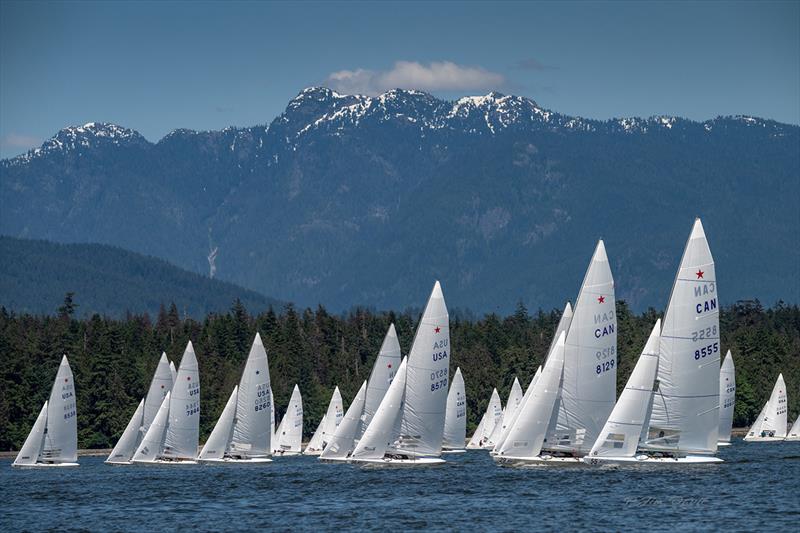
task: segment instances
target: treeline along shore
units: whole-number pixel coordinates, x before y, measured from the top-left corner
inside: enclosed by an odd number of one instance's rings
[[[161,308],[157,316],[130,314],[121,320],[96,315],[79,319],[70,294],[56,313],[48,316],[19,314],[0,307],[0,451],[19,450],[49,392],[62,354],[69,356],[77,390],[78,442],[80,448],[109,448],[116,442],[145,391],[163,350],[177,365],[188,340],[193,341],[200,367],[201,393],[201,442],[208,436],[240,374],[255,333],[260,332],[267,350],[277,419],[283,415],[294,385],[299,384],[303,397],[305,438],[313,432],[323,415],[335,384],[340,387],[346,407],[369,374],[389,324],[395,323],[404,355],[409,352],[419,313],[376,312],[359,308],[342,315],[329,314],[323,307],[301,310],[291,306],[251,314],[239,300],[225,314],[210,314],[202,320],[182,317],[175,305]],[[560,310],[530,312],[520,304],[514,314],[504,317],[492,314],[477,318],[467,313],[451,313],[451,374],[458,365],[464,374],[468,406],[468,435],[474,430],[495,386],[505,399],[515,376],[526,386],[545,356],[560,316]],[[722,351],[731,350],[735,361],[737,391],[734,426],[749,426],[768,397],[779,372],[783,372],[788,390],[790,421],[800,412],[800,307],[781,303],[765,309],[758,301],[745,301],[721,309]],[[633,313],[623,300],[616,303],[618,325],[617,388],[622,389],[659,313],[652,309],[640,314]]]

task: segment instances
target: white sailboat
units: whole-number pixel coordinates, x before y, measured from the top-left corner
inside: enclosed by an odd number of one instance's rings
[[[355,446],[355,437],[360,425],[366,399],[367,381],[364,381],[344,416],[341,422],[336,428],[330,442],[325,446],[320,455],[320,459],[326,461],[346,461],[349,456],[352,452]]]
[[[117,465],[130,465],[136,450],[141,443],[167,393],[171,390],[173,383],[172,363],[168,361],[166,354],[163,351],[150,384],[147,395],[142,399],[120,438],[105,463]]]
[[[450,352],[449,317],[439,281],[434,286],[417,329],[409,356],[404,361],[372,420],[351,456],[352,462],[391,465],[426,465],[443,463],[441,456],[446,410]]]
[[[542,366],[540,365],[537,370],[524,394],[519,407],[515,412],[507,425],[504,429],[494,447],[490,452],[490,455],[496,455],[502,447],[510,432],[512,427],[516,424],[523,407],[526,402],[532,394],[534,385],[541,375],[542,371]],[[557,341],[553,338],[553,342]]]
[[[442,453],[465,453],[464,447],[466,438],[466,418],[467,420],[465,385],[463,377],[460,368],[457,368],[450,386],[447,399],[447,406],[443,436]]]
[[[272,414],[272,400],[268,358],[260,334],[257,332],[238,385],[234,389],[218,421],[198,457],[199,461],[205,463],[245,463],[250,464],[271,462]]]
[[[303,424],[303,412],[302,397],[298,385],[295,384],[286,412],[275,433],[273,441],[273,455],[297,455],[301,453],[301,448]]]
[[[57,467],[74,467],[79,466],[77,462],[77,421],[76,400],[73,375],[65,354],[62,358],[48,401],[44,403],[34,424],[12,466],[24,468]]]
[[[733,358],[730,350],[728,350],[720,370],[720,384],[719,417],[718,446],[730,446],[735,402],[735,393],[736,389],[735,378],[735,368]]]
[[[508,434],[492,458],[501,465],[519,466],[546,461],[540,455],[554,409],[564,368],[565,336],[563,331],[557,339],[554,347],[543,368],[541,375],[534,382],[528,399],[523,403],[516,421],[510,428]]]
[[[773,388],[770,398],[744,438],[745,442],[766,442],[781,441],[785,439],[787,430],[787,399],[786,388],[783,376],[779,374],[778,378]]]
[[[643,350],[613,410],[588,455],[583,458],[583,462],[590,465],[633,462],[637,460],[637,450],[646,427],[648,414],[651,407],[656,375],[658,370],[661,322],[659,319],[654,326]],[[647,459],[646,455],[639,458]]]
[[[466,446],[466,450],[478,450],[483,448],[484,429],[486,425],[488,416],[488,411],[485,411],[477,427],[472,436],[468,442]]]
[[[502,423],[503,410],[501,400],[498,391],[494,388],[485,412],[478,427],[467,445],[467,449],[486,449],[491,447],[488,444],[489,437],[497,425]]]
[[[336,429],[340,423],[344,414],[342,398],[338,386],[336,386],[323,419],[314,435],[306,448],[303,452],[304,455],[312,455],[319,456],[327,445],[332,439]]]
[[[800,441],[800,415],[795,420],[792,426],[784,440],[788,442],[796,441]]]
[[[401,361],[401,350],[394,323],[390,325],[370,374],[368,382],[364,407],[356,438],[356,442],[362,436],[375,414],[395,375]]]
[[[514,416],[524,396],[521,386],[517,377],[515,376],[508,398],[499,423],[495,424],[494,428],[486,440],[485,447],[492,449],[494,448]]]
[[[185,350],[172,388],[164,398],[157,413],[135,453],[132,462],[138,464],[197,464],[195,460],[199,436],[200,400],[200,388],[198,364],[191,341],[189,341]]]
[[[617,321],[615,309],[615,295],[614,282],[604,244],[600,239],[595,249],[581,286],[565,338],[564,369],[553,417],[549,423],[541,460],[550,464],[580,464],[580,458],[589,452],[613,408],[616,398]]]
[[[658,386],[654,393],[646,441],[639,449],[648,456],[641,462],[658,463],[711,463],[722,461],[712,455],[717,451],[719,424],[719,382],[720,354],[719,305],[714,262],[700,219],[696,219],[686,244],[663,321],[659,350]]]

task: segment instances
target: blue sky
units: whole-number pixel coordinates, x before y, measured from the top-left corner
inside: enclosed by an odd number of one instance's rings
[[[38,144],[66,125],[105,120],[135,129],[154,142],[175,128],[209,129],[269,123],[304,86],[326,85],[345,91],[378,92],[390,87],[420,88],[446,98],[495,90],[531,97],[542,106],[560,112],[594,118],[671,114],[701,120],[719,115],[747,114],[800,124],[800,2],[603,2],[335,3],[226,3],[18,2],[3,0],[0,6],[0,155],[8,158]]]

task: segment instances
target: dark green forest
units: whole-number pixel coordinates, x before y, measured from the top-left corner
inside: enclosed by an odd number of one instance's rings
[[[0,450],[19,449],[49,391],[62,353],[68,355],[75,377],[78,406],[79,448],[111,448],[146,390],[162,350],[177,364],[188,340],[192,339],[199,361],[202,386],[201,415],[201,440],[206,439],[238,378],[256,331],[260,332],[268,351],[277,418],[282,416],[295,382],[303,394],[306,437],[315,429],[325,409],[334,385],[339,385],[347,406],[370,370],[389,324],[395,322],[404,354],[408,353],[419,313],[408,311],[400,314],[356,309],[341,315],[330,314],[323,308],[300,310],[290,306],[253,315],[237,299],[228,312],[208,315],[201,321],[182,316],[175,305],[161,308],[156,316],[130,314],[120,319],[96,315],[79,319],[71,294],[53,316],[18,314],[0,307]],[[544,357],[560,315],[560,310],[530,312],[520,304],[514,314],[504,317],[492,314],[477,318],[456,311],[451,314],[452,369],[460,365],[465,378],[468,401],[468,432],[472,432],[485,408],[493,386],[498,388],[504,400],[516,375],[525,387]],[[800,410],[800,308],[780,303],[766,310],[756,301],[740,302],[721,311],[722,347],[733,351],[736,368],[737,392],[734,426],[748,426],[767,399],[779,371],[784,374],[788,389],[790,421]],[[623,300],[617,304],[619,338],[618,389],[622,388],[658,315],[653,309],[637,316]]]

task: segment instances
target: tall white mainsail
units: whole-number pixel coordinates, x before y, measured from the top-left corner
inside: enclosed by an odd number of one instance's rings
[[[524,405],[529,399],[532,394],[534,385],[540,377],[542,372],[542,366],[539,366],[534,376],[528,386],[518,408],[507,425],[503,430],[491,453],[496,454],[501,449],[511,430],[511,429],[518,419]],[[553,339],[554,343],[557,339]]]
[[[700,219],[696,219],[689,238],[686,244],[663,321],[659,352],[658,387],[654,395],[646,446],[650,450],[671,452],[682,455],[690,453],[711,454],[717,450],[719,389],[719,363],[720,357],[719,304],[714,263]]]
[[[298,385],[295,384],[286,412],[278,428],[275,433],[275,440],[273,443],[273,454],[299,454],[301,450],[303,423],[303,412],[302,397]]]
[[[171,369],[172,363],[168,361],[166,354],[162,352],[161,357],[158,363],[145,398],[141,401],[117,443],[105,462],[112,464],[129,464],[149,427],[155,417],[164,398],[171,389],[173,384],[173,377]]]
[[[515,376],[508,398],[506,405],[502,412],[501,422],[497,423],[488,438],[486,444],[494,448],[513,418],[524,396],[521,386],[517,377]]]
[[[233,428],[236,415],[238,391],[238,384],[234,388],[216,424],[199,454],[198,459],[203,460],[222,460],[228,450],[232,437]]]
[[[546,362],[541,375],[535,382],[528,400],[522,404],[522,409],[515,422],[511,427],[505,440],[497,451],[496,458],[531,458],[537,456],[541,451],[555,403],[564,367],[565,335],[563,331],[559,336],[552,352]]]
[[[319,455],[322,450],[322,439],[323,429],[326,423],[326,415],[323,416],[315,432],[302,453],[305,455]]]
[[[661,321],[657,320],[642,352],[622,392],[607,421],[601,431],[589,454],[590,457],[606,456],[621,457],[633,457],[636,453],[651,403],[658,364]]]
[[[482,448],[493,447],[489,442],[490,436],[493,432],[496,426],[502,424],[503,411],[502,404],[498,391],[494,388],[487,407],[484,417],[484,423],[481,434],[478,441],[478,446]]]
[[[452,380],[448,394],[443,437],[443,448],[452,449],[463,449],[465,444],[466,434],[466,404],[465,383],[460,368],[457,368]]]
[[[366,429],[390,385],[394,377],[401,360],[401,350],[394,324],[390,324],[379,353],[373,366],[367,387],[364,408],[356,438],[359,439]]]
[[[729,349],[720,370],[719,401],[719,420],[718,443],[729,443],[731,439],[731,435],[734,411],[736,386],[735,381],[735,368],[733,358]]]
[[[342,421],[336,429],[331,440],[325,447],[320,456],[321,459],[344,459],[352,452],[355,446],[355,437],[359,427],[365,403],[367,387],[367,383],[365,380],[344,416]]]
[[[616,369],[617,325],[614,284],[604,244],[601,239],[597,245],[581,286],[565,341],[564,372],[561,388],[559,392],[557,416],[555,430],[547,436],[546,448],[579,455],[587,454],[613,408],[616,398]]]
[[[489,414],[485,411],[477,427],[472,436],[467,444],[466,449],[482,449],[483,440],[484,436],[484,429],[486,425]]]
[[[323,426],[322,439],[322,448],[323,450],[332,439],[337,427],[340,425],[344,415],[343,402],[339,388],[336,386],[333,393],[325,416],[326,422]]]
[[[787,428],[787,399],[786,388],[783,376],[779,374],[769,399],[756,421],[751,427],[744,441],[772,440],[781,440],[786,436]]]
[[[170,402],[171,390],[165,397],[154,419],[136,451],[132,460],[133,462],[150,463],[155,462],[159,459],[162,452],[169,419]]]

